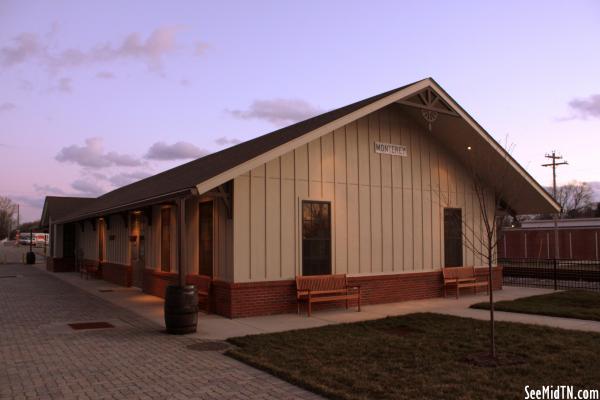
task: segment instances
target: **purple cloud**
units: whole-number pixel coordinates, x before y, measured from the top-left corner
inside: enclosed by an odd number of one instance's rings
[[[71,183],[71,187],[82,194],[90,196],[96,197],[103,193],[104,189],[97,184],[89,180],[83,179],[77,179]]]
[[[120,173],[112,176],[107,180],[116,187],[121,187],[140,180],[145,178],[151,175],[150,173],[143,171],[138,171],[136,172],[129,172],[131,173],[126,172]]]
[[[234,138],[230,139],[224,136],[222,137],[220,137],[215,140],[215,143],[221,146],[232,145],[238,144],[241,143],[241,140]]]
[[[303,120],[319,114],[323,112],[320,108],[316,107],[301,99],[288,99],[279,98],[268,100],[257,100],[253,101],[247,110],[229,110],[230,114],[238,118],[245,119],[262,119],[270,122],[276,125],[284,125],[289,124]]]
[[[15,195],[17,196],[10,196],[12,200],[22,205],[24,204],[28,206],[33,208],[37,208],[41,209],[43,207],[44,199],[43,197],[37,196],[19,195]]]
[[[202,56],[210,47],[210,45],[204,42],[199,41],[195,43],[194,54],[197,56]]]
[[[82,50],[74,48],[68,48],[61,51],[55,51],[47,40],[43,41],[34,33],[22,33],[14,38],[12,45],[0,48],[0,64],[7,67],[33,60],[37,61],[52,70],[59,70],[65,68],[97,63],[115,61],[125,59],[133,59],[146,63],[151,70],[160,70],[163,57],[176,49],[176,35],[182,28],[175,26],[164,26],[156,29],[145,39],[139,32],[130,33],[117,45],[109,43],[98,44],[87,50]]]
[[[96,74],[96,78],[101,79],[105,79],[107,80],[114,79],[117,77],[111,72],[105,71],[101,71]]]
[[[5,112],[10,111],[16,108],[16,106],[14,103],[6,102],[1,104],[0,105],[0,112]]]
[[[59,162],[71,162],[79,165],[83,167],[100,168],[114,166],[123,166],[130,167],[143,165],[142,161],[130,155],[115,153],[117,152],[104,152],[103,143],[102,138],[96,137],[85,139],[85,146],[72,145],[61,149],[55,158]]]
[[[34,33],[21,33],[13,39],[13,46],[4,47],[0,49],[0,62],[6,66],[10,66],[22,63],[32,58],[37,57],[45,52],[45,46],[40,43],[38,36]]]
[[[58,85],[56,86],[56,90],[57,90],[64,93],[71,93],[72,91],[72,82],[70,78],[62,78],[58,80]]]
[[[577,118],[586,119],[590,117],[595,118],[600,118],[600,94],[596,94],[583,99],[574,99],[569,102],[569,106],[575,113]]]
[[[181,141],[170,145],[163,142],[157,142],[152,145],[145,156],[146,159],[161,160],[173,160],[199,158],[210,153],[206,150],[202,149],[190,143]]]
[[[46,184],[44,185],[34,184],[33,186],[36,193],[46,195],[66,195],[65,191],[57,187]]]

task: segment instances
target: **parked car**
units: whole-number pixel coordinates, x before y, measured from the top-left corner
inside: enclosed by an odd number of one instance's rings
[[[31,237],[30,233],[19,233],[18,238],[18,244],[23,245],[29,245],[31,241]]]
[[[43,246],[47,244],[49,240],[49,234],[45,233],[33,233],[33,245],[37,247],[38,246]],[[30,245],[32,238],[31,234],[27,232],[19,233],[18,243],[22,245]]]

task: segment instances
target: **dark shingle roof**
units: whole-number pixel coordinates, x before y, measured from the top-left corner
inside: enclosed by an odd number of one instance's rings
[[[64,222],[100,215],[105,212],[123,207],[140,203],[148,199],[179,193],[192,189],[198,184],[203,182],[275,148],[347,115],[396,92],[416,83],[409,84],[322,114],[223,150],[192,161],[104,194],[93,201],[70,213],[64,218]]]
[[[47,196],[44,205],[40,221],[40,225],[44,227],[48,227],[50,218],[55,221],[63,218],[77,210],[87,206],[96,199],[92,198],[76,197]]]

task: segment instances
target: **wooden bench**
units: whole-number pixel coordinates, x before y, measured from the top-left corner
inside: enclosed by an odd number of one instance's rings
[[[459,292],[460,288],[473,287],[476,295],[478,286],[479,287],[485,286],[489,293],[488,281],[477,281],[475,274],[475,268],[471,265],[466,267],[447,267],[443,268],[443,283],[444,297],[446,297],[448,285],[456,287],[456,298],[459,299]]]
[[[208,315],[210,311],[210,293],[212,281],[212,277],[203,275],[199,275],[194,278],[194,282],[193,282],[197,289],[198,297],[198,303],[200,304],[201,299],[205,300],[206,304],[206,311]]]
[[[79,248],[75,252],[75,257],[74,261],[76,266],[80,273],[80,277],[88,279],[90,278],[99,278],[100,272],[100,267],[99,263],[89,260],[85,260],[83,249]]]
[[[339,274],[335,275],[325,275],[297,276],[296,279],[298,314],[300,314],[300,303],[303,302],[307,303],[307,313],[310,318],[312,303],[331,302],[346,300],[346,309],[348,310],[349,300],[357,300],[357,311],[360,311],[361,304],[360,293],[360,286],[349,286],[347,282],[347,278],[345,274]]]

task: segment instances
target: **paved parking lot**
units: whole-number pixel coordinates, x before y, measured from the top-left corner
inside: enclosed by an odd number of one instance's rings
[[[29,246],[23,245],[17,245],[12,241],[10,242],[4,242],[0,243],[0,264],[23,264],[25,254],[29,251]],[[45,251],[49,251],[43,247],[32,247],[33,252],[36,253],[36,263],[45,263]]]
[[[196,351],[188,347],[200,343],[201,339],[162,334],[160,326],[133,313],[83,291],[31,266],[0,264],[0,399],[71,399],[210,399],[317,399],[317,396],[231,359],[216,351]],[[109,322],[113,328],[74,331],[68,323],[93,322]]]

